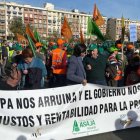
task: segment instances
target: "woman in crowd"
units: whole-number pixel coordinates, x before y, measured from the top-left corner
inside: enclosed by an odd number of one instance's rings
[[[86,77],[86,73],[84,69],[84,67],[82,61],[83,58],[86,52],[86,46],[83,44],[78,44],[74,47],[74,51],[73,54],[70,58],[68,66],[67,75],[67,81],[68,83],[66,84],[71,85],[75,84],[79,84],[83,83],[81,84],[86,85],[87,82]]]
[[[25,82],[24,87],[27,89],[33,89],[42,88],[42,81],[43,77],[46,77],[47,73],[46,67],[45,66],[42,60],[38,58],[33,57],[33,54],[31,49],[29,48],[25,48],[27,49],[24,49],[22,53],[23,57],[23,61],[18,64],[18,68],[22,71],[23,75],[25,75],[25,80],[23,77],[23,82]]]

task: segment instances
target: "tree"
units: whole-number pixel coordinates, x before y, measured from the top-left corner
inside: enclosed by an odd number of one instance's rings
[[[12,19],[10,24],[9,25],[9,29],[14,35],[15,37],[17,33],[18,33],[22,35],[26,34],[25,33],[25,25],[24,25],[21,17],[16,17]]]

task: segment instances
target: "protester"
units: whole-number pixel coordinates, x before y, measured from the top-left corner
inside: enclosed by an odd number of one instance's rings
[[[2,57],[1,70],[0,76],[2,76],[2,77],[6,75],[5,69],[8,58],[8,52],[6,44],[6,41],[4,40],[1,47],[2,53]]]
[[[89,55],[85,56],[83,60],[84,68],[85,66],[86,74],[87,78],[86,78],[89,83],[97,84],[102,85],[107,85],[105,75],[105,70],[107,61],[107,57],[109,57],[101,54],[98,54],[97,45],[93,44],[91,44],[91,47],[90,45],[88,52],[89,50]]]
[[[57,42],[58,48],[57,48],[53,50],[52,51],[52,65],[51,65],[53,77],[53,84],[52,82],[53,87],[57,87],[66,86],[66,80],[67,64],[67,56],[66,51],[62,50],[64,49],[64,43],[65,43],[63,39],[58,39]]]
[[[31,49],[29,48],[25,48],[27,49],[24,49],[22,53],[24,61],[23,61],[18,64],[18,68],[23,72],[23,75],[25,75],[25,79],[23,79],[23,82],[25,82],[24,87],[26,89],[35,89],[43,87],[41,85],[42,78],[47,76],[47,71],[44,64],[43,63],[41,59],[33,57],[33,53]]]
[[[124,53],[124,48],[123,44],[120,43],[122,42],[117,42],[117,40],[115,44],[116,44],[116,48],[118,48],[118,52],[116,56],[117,60],[123,59],[122,60],[122,64],[121,68],[122,72],[122,77],[119,81],[118,79],[118,87],[121,87],[125,85],[125,83],[124,78],[125,80],[124,74],[126,70],[126,68],[128,64],[127,58],[125,54]]]
[[[118,49],[119,48],[117,48],[113,45],[112,45],[109,50],[111,54],[110,55],[108,59],[108,63],[106,71],[106,74],[108,86],[110,86],[117,87],[118,85],[118,80],[121,80],[122,78],[122,62],[121,58],[118,58],[117,60]]]
[[[133,43],[129,42],[128,44],[127,42],[126,49],[127,47],[126,55],[129,65],[130,63],[130,59],[131,61],[132,56],[134,53],[134,47]]]
[[[46,63],[46,59],[45,56],[41,51],[41,50],[43,46],[40,42],[38,42],[35,44],[36,48],[36,57],[40,58],[43,62],[45,64]]]
[[[127,67],[126,71],[125,75],[126,73],[126,80],[125,85],[127,86],[135,84],[140,82],[140,57],[139,53],[134,53],[130,61],[130,63]]]
[[[86,85],[87,82],[86,77],[86,73],[82,62],[82,58],[83,56],[86,52],[86,46],[83,44],[78,44],[74,47],[74,51],[73,54],[70,58],[68,65],[67,76],[67,84],[70,85],[76,84],[80,84],[83,83],[81,84]]]
[[[12,63],[17,64],[19,64],[22,60],[23,62],[23,58],[22,53],[23,49],[21,45],[17,44],[16,45],[14,49],[16,53],[14,57],[12,59]]]

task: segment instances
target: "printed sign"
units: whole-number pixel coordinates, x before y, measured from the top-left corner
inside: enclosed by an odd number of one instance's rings
[[[140,126],[140,84],[135,85],[126,87],[121,87],[117,88],[113,87],[100,86],[92,84],[88,84],[84,86],[80,84],[76,85],[56,88],[48,89],[35,90],[7,91],[0,91],[0,138],[6,140],[30,139],[47,140],[62,140],[98,134],[107,132],[129,128],[133,127]]]
[[[135,24],[131,24],[129,25],[130,37],[130,42],[133,42],[137,41],[137,25]]]

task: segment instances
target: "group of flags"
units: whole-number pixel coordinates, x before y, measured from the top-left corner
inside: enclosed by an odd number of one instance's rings
[[[99,26],[103,25],[104,24],[104,20],[97,7],[95,3],[94,8],[92,20],[91,17],[88,17],[88,22],[87,35],[95,35],[100,39],[103,41],[104,41],[104,38],[99,28]],[[61,35],[65,37],[64,38],[68,41],[71,39],[73,34],[72,35],[72,31],[69,25],[66,17],[64,17],[64,21],[61,29]],[[81,43],[85,43],[83,34],[81,26],[80,27],[80,41]]]
[[[94,4],[93,17],[88,16],[87,31],[87,35],[92,36],[90,35],[94,35],[97,36],[100,40],[105,41],[104,37],[99,28],[99,26],[103,25],[105,22],[101,14],[100,13],[99,9],[97,8],[96,4]],[[31,48],[33,49],[34,44],[37,42],[42,42],[41,38],[38,32],[35,29],[34,34],[30,27],[28,23],[26,26],[26,32],[27,40],[24,36],[17,34],[17,38],[18,42],[24,41],[27,44],[33,47]],[[66,42],[69,42],[71,39],[73,35],[71,28],[66,17],[64,15],[64,21],[61,28],[61,35],[65,38]],[[80,30],[79,34],[80,36],[79,40],[81,43],[85,43],[85,42],[82,29],[80,25]],[[125,27],[124,23],[124,19],[122,16],[122,40],[124,40]]]

